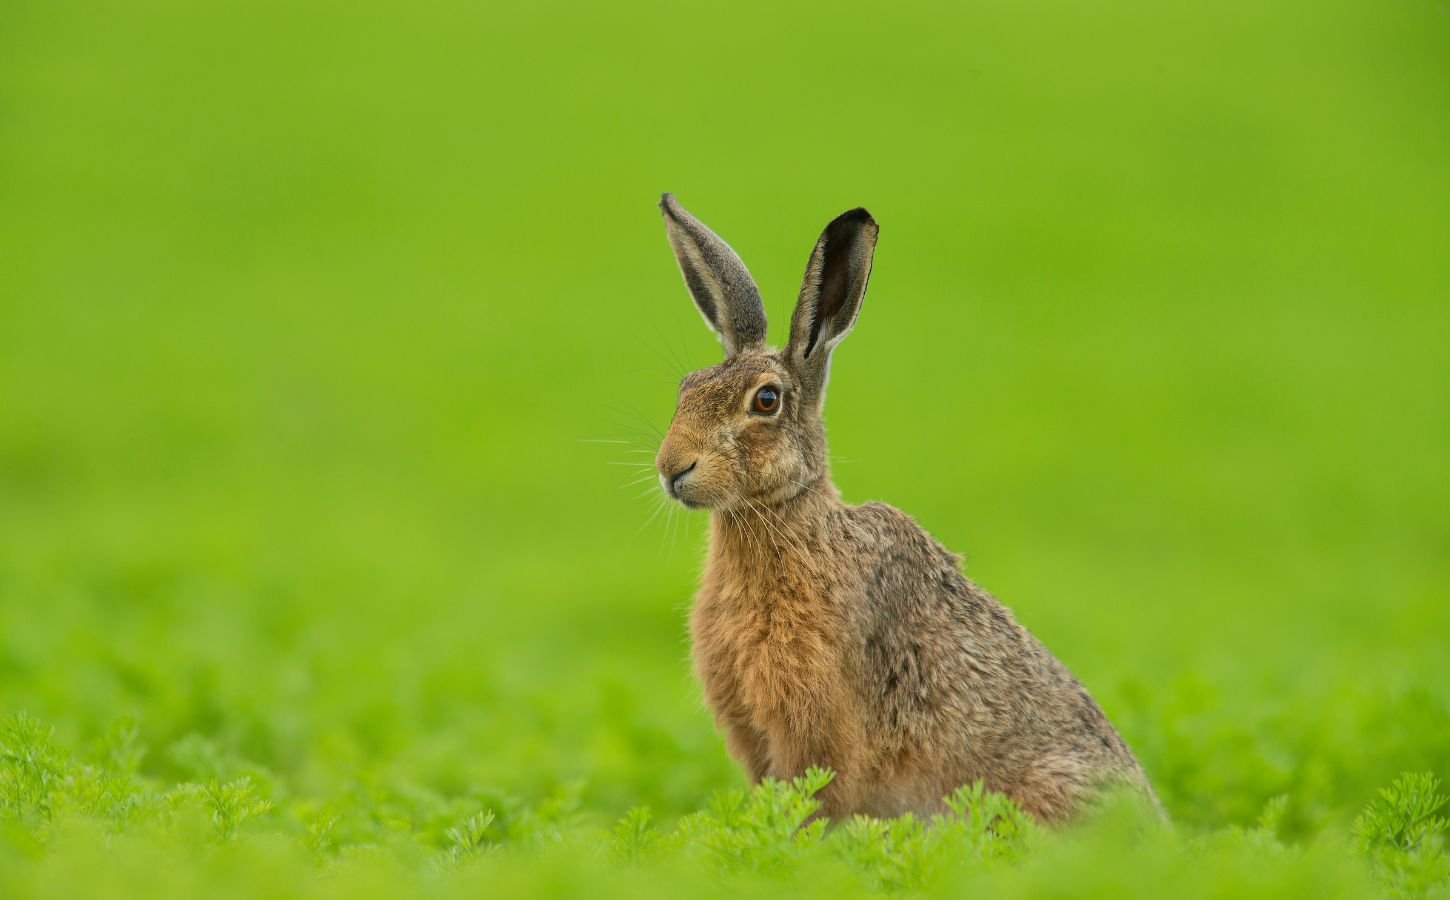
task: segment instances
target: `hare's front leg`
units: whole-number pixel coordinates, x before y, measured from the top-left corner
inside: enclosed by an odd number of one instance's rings
[[[728,751],[742,766],[747,773],[752,786],[757,784],[770,773],[770,755],[766,737],[752,724],[747,721],[731,720],[720,720],[719,725],[724,734]]]
[[[771,763],[769,775],[786,782],[802,775],[811,767],[830,769],[834,774],[830,783],[816,795],[821,807],[810,819],[824,816],[839,822],[858,810],[861,791],[856,763],[856,749],[860,744],[860,738],[835,717],[822,716],[803,721],[797,720],[796,727],[773,729],[771,735]]]

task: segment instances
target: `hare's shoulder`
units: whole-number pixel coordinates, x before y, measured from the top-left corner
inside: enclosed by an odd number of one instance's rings
[[[872,502],[848,508],[858,542],[867,602],[883,621],[915,629],[926,627],[937,633],[971,632],[979,639],[991,633],[1014,642],[1028,637],[1009,610],[992,595],[966,577],[961,568],[962,557],[946,548],[906,513],[885,503]]]
[[[858,505],[843,507],[843,512],[857,528],[863,529],[879,538],[884,543],[929,547],[952,558],[955,562],[958,558],[947,550],[909,514],[898,508],[880,501],[869,501]]]
[[[852,550],[868,578],[882,583],[876,586],[882,589],[931,586],[961,589],[969,585],[960,569],[961,557],[947,549],[905,512],[888,504],[873,501],[843,509],[853,545]]]

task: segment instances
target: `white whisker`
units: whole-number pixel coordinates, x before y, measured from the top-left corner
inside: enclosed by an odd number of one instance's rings
[[[662,497],[656,500],[651,513],[636,532],[637,535],[642,532],[658,517],[660,513],[665,507],[665,502]]]
[[[762,524],[788,548],[794,551],[797,558],[797,562],[814,574],[818,574],[813,558],[806,551],[803,546],[793,539],[794,535],[788,536],[780,529],[790,530],[786,522],[777,515],[775,516],[781,525],[781,529],[775,528],[766,517],[765,513],[770,511],[758,505],[748,498],[741,498],[755,511]]]
[[[794,479],[787,479],[799,486],[823,498],[829,499],[826,495],[817,490],[812,486]]]

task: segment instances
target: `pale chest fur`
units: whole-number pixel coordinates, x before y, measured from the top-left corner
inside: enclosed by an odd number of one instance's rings
[[[767,744],[772,759],[783,755],[778,743],[795,740],[827,718],[854,719],[850,673],[858,670],[857,651],[851,644],[842,593],[850,588],[821,574],[778,566],[750,571],[713,552],[692,616],[693,657],[707,699],[722,725],[747,729]]]

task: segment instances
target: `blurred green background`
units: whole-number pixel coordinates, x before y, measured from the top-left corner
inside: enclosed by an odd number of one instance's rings
[[[583,815],[604,823],[637,803],[670,817],[699,807],[712,789],[740,783],[690,677],[683,621],[703,553],[702,514],[655,517],[633,470],[670,416],[678,375],[719,358],[670,259],[655,201],[667,189],[736,247],[759,281],[781,342],[810,244],[833,214],[866,204],[883,230],[859,327],[837,353],[827,414],[837,481],[848,500],[884,499],[914,514],[1086,682],[1138,752],[1176,821],[1205,828],[1250,820],[1273,794],[1290,793],[1289,830],[1305,834],[1348,816],[1402,769],[1450,769],[1450,7],[1442,0],[1252,3],[545,4],[21,1],[0,6],[0,711],[26,710],[81,748],[130,715],[149,750],[140,772],[167,783],[232,769],[259,773],[273,799],[326,803],[366,783],[531,802],[572,790]]]

